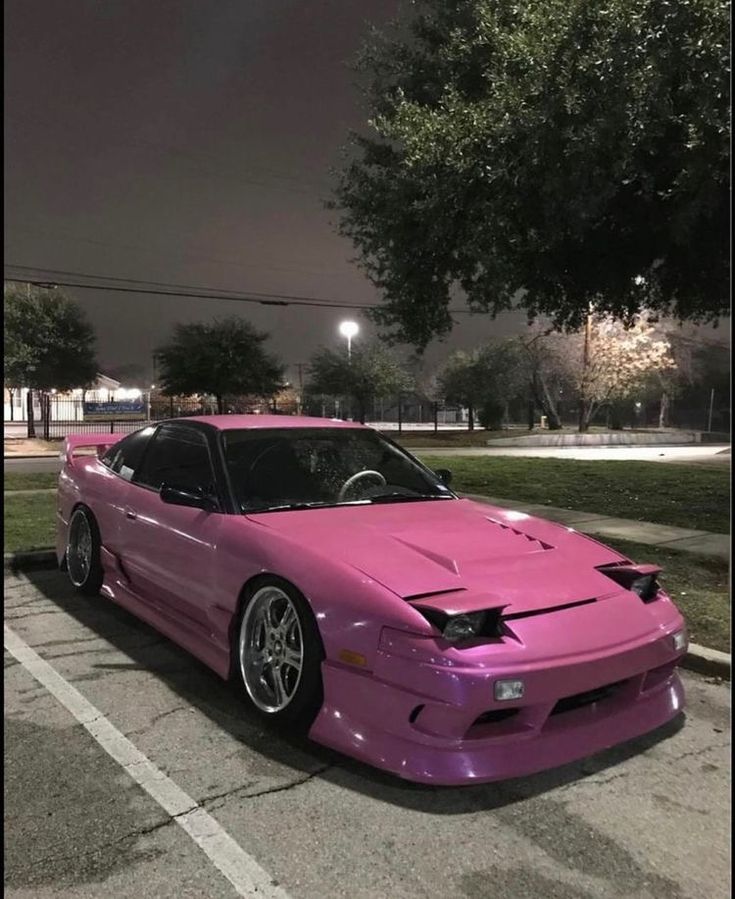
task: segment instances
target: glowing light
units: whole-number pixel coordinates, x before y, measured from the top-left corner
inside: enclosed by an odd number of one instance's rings
[[[118,388],[115,392],[117,400],[136,399],[141,396],[141,390],[137,388]]]
[[[351,359],[351,348],[352,338],[358,334],[359,327],[355,321],[347,320],[340,323],[339,328],[340,334],[347,339],[347,345],[348,359]]]
[[[353,338],[359,331],[359,327],[357,323],[350,320],[340,322],[339,328],[340,334],[346,338],[349,339]]]

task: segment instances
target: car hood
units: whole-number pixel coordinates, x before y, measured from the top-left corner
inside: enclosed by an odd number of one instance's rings
[[[534,611],[618,593],[621,589],[595,567],[623,559],[621,555],[572,529],[514,511],[461,499],[422,502],[339,507],[249,515],[250,520],[293,539],[332,561],[345,563],[404,599],[414,600],[447,594],[442,606],[449,612],[503,606],[507,614]]]

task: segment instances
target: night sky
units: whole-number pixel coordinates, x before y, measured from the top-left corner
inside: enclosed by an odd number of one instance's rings
[[[180,284],[203,288],[307,295],[334,301],[376,303],[378,295],[352,261],[353,246],[337,235],[323,204],[330,193],[330,167],[337,165],[349,129],[362,127],[367,116],[348,65],[372,23],[380,25],[396,14],[400,0],[291,0],[247,0],[211,3],[193,0],[6,0],[5,7],[5,264],[32,267]],[[87,312],[98,334],[98,354],[103,370],[131,363],[141,365],[149,378],[153,348],[167,338],[173,323],[237,313],[272,334],[271,346],[293,370],[320,345],[339,342],[336,329],[344,311],[263,307],[229,302],[70,290]],[[433,345],[426,356],[429,367],[454,346],[471,347],[494,335],[504,336],[524,328],[524,316],[510,314],[497,319],[463,316],[448,343]]]
[[[213,288],[306,295],[358,303],[377,302],[377,294],[353,262],[354,247],[336,234],[323,203],[330,193],[330,174],[350,128],[359,128],[365,119],[353,73],[347,68],[371,23],[382,24],[398,11],[398,0],[291,2],[280,0],[204,3],[199,0],[10,0],[5,4],[6,78],[6,263]],[[128,363],[151,365],[152,348],[166,338],[172,323],[237,313],[272,333],[272,346],[289,365],[306,361],[318,345],[339,341],[335,326],[346,313],[336,310],[269,308],[222,301],[167,298],[70,290],[88,313],[98,333],[100,362],[108,368]],[[519,319],[512,316],[506,323],[479,319],[459,327],[450,344],[472,345],[493,333],[507,333]],[[447,345],[435,348],[432,359],[445,354]]]

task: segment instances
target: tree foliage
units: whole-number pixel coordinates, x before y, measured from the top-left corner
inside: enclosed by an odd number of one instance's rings
[[[612,406],[632,396],[636,391],[644,392],[650,378],[672,372],[677,368],[669,340],[654,324],[649,323],[644,317],[638,317],[629,328],[609,317],[597,315],[591,318],[586,354],[584,332],[546,337],[548,352],[573,386],[579,398],[581,411],[580,430],[586,430],[597,411],[604,405]]]
[[[518,304],[532,316],[547,315],[557,327],[581,327],[591,301],[599,312],[629,321],[643,307],[693,321],[713,320],[729,309],[729,4],[721,0],[571,0],[417,0],[413,16],[386,35],[374,34],[360,59],[372,132],[353,137],[350,157],[341,174],[334,205],[341,210],[341,232],[354,241],[367,274],[384,295],[385,303],[374,315],[400,339],[421,347],[451,329],[450,299],[463,293],[472,309],[494,314]]]
[[[171,342],[155,350],[160,367],[159,380],[162,392],[166,395],[210,394],[215,396],[219,413],[224,411],[224,397],[230,395],[249,395],[268,398],[282,386],[283,368],[277,358],[267,352],[263,345],[268,338],[268,334],[257,331],[249,322],[234,316],[228,318],[206,322],[177,324]]]
[[[375,399],[392,396],[411,389],[414,381],[405,367],[394,355],[379,344],[363,344],[353,347],[350,358],[343,352],[322,348],[315,354],[310,363],[307,389],[310,393],[347,398],[355,403],[360,422],[364,423],[368,408]]]
[[[5,309],[4,316],[4,383],[10,387],[26,387],[42,391],[63,390],[89,386],[94,380],[97,372],[94,331],[80,307],[60,291],[6,284],[4,290]]]
[[[522,361],[517,343],[513,341],[506,341],[502,343],[490,344],[470,352],[457,351],[450,355],[437,377],[440,393],[447,402],[467,407],[470,413],[470,428],[474,427],[474,411],[479,408],[481,424],[485,427],[498,425],[507,402],[517,393],[519,377],[522,372]]]

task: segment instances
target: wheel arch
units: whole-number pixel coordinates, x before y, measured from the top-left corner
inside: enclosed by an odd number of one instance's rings
[[[231,679],[237,674],[238,654],[237,640],[239,633],[240,623],[245,605],[260,585],[274,581],[278,581],[296,591],[306,604],[313,616],[320,642],[319,650],[323,660],[326,656],[323,640],[314,608],[308,596],[298,585],[288,578],[273,571],[267,570],[261,570],[247,579],[243,584],[239,592],[229,627],[229,641],[230,655],[229,678]]]
[[[66,563],[66,549],[68,545],[69,534],[69,530],[73,516],[78,510],[82,509],[88,512],[92,519],[99,533],[99,522],[93,510],[85,501],[77,499],[69,509],[68,518],[66,522],[65,544],[63,562]]]

